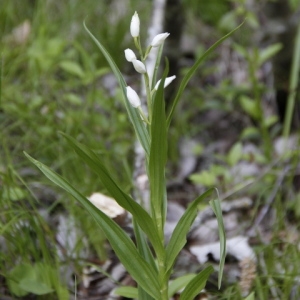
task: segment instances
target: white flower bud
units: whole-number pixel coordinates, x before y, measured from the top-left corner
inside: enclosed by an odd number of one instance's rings
[[[128,100],[132,106],[136,108],[140,106],[141,104],[140,98],[139,97],[137,93],[129,86],[126,87],[127,92],[127,96]]]
[[[135,12],[131,20],[130,29],[131,34],[133,38],[138,37],[140,32],[140,22],[139,17],[137,13],[138,12]]]
[[[136,56],[134,52],[130,49],[127,49],[123,52],[125,52],[125,57],[127,61],[132,62],[134,60],[136,60]]]
[[[169,77],[166,78],[164,84],[164,88],[168,86],[176,77],[174,74],[173,76]],[[161,81],[160,79],[156,84],[154,88],[156,90],[157,90]]]
[[[146,68],[144,64],[140,61],[135,59],[136,60],[132,60],[133,65],[135,69],[137,72],[142,74],[146,73]]]
[[[168,33],[162,33],[157,35],[153,38],[153,39],[151,43],[152,48],[153,47],[157,47],[161,45],[164,41],[170,34]]]

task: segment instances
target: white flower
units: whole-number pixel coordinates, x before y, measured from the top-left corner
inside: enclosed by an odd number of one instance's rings
[[[166,78],[164,84],[164,88],[168,86],[176,77],[174,74],[173,76],[169,77]],[[160,79],[156,84],[154,88],[156,90],[157,90],[161,81]]]
[[[137,72],[142,74],[146,73],[146,68],[144,64],[140,61],[135,59],[136,60],[132,60],[133,65],[135,69]]]
[[[157,47],[161,45],[164,41],[170,34],[166,32],[167,33],[162,33],[155,36],[152,41],[151,44],[152,47]]]
[[[136,108],[140,106],[141,104],[140,98],[139,97],[137,93],[129,86],[126,87],[127,92],[127,96],[128,100],[132,106]]]
[[[140,32],[140,22],[139,17],[137,13],[138,12],[135,12],[131,20],[130,29],[131,34],[133,38],[138,37]]]
[[[130,49],[127,49],[123,52],[125,52],[125,56],[127,61],[132,62],[134,60],[136,60],[136,56],[134,52]]]

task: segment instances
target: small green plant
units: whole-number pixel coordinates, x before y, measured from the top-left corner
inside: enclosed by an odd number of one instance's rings
[[[272,145],[271,136],[269,131],[271,126],[277,122],[277,116],[273,115],[267,118],[265,117],[264,112],[262,101],[262,97],[264,90],[264,86],[262,86],[256,74],[257,71],[262,65],[264,63],[276,54],[282,47],[282,45],[277,43],[269,46],[263,50],[259,51],[258,47],[253,49],[251,53],[246,49],[236,44],[234,48],[247,60],[249,68],[249,76],[251,92],[251,96],[249,97],[245,95],[239,96],[240,104],[243,109],[258,125],[259,129],[253,128],[246,128],[247,132],[252,134],[258,131],[262,138],[264,154],[268,161],[270,161],[272,156]]]
[[[176,106],[188,82],[204,59],[223,41],[236,31],[239,27],[222,38],[212,46],[200,57],[186,74],[181,83],[168,115],[165,110],[164,95],[164,89],[176,76],[167,77],[168,71],[168,61],[161,80],[157,81],[158,69],[160,63],[164,40],[168,37],[168,33],[158,34],[144,52],[141,45],[140,34],[140,20],[136,12],[131,19],[130,31],[141,59],[136,58],[134,51],[130,49],[125,49],[125,58],[132,63],[135,70],[143,75],[147,101],[147,111],[143,110],[140,98],[136,92],[127,85],[117,65],[103,45],[95,38],[84,24],[86,30],[107,60],[119,83],[123,95],[124,103],[138,139],[145,152],[145,162],[150,188],[150,208],[149,212],[122,189],[120,185],[116,182],[100,157],[88,147],[78,142],[69,135],[62,133],[66,140],[79,156],[99,177],[100,181],[116,202],[131,214],[135,236],[136,244],[127,236],[120,226],[95,206],[65,179],[40,162],[25,154],[50,180],[69,193],[82,204],[100,226],[109,241],[111,246],[123,265],[137,283],[137,288],[122,287],[116,293],[140,299],[148,299],[167,300],[180,289],[184,288],[180,298],[184,300],[193,299],[205,287],[207,279],[214,270],[212,266],[208,266],[198,274],[183,277],[170,283],[170,279],[176,259],[186,242],[186,237],[197,214],[199,203],[213,194],[216,190],[212,188],[195,199],[188,207],[174,230],[169,241],[166,245],[164,238],[164,226],[166,221],[167,203],[165,168],[167,160],[167,135]],[[221,284],[226,248],[225,234],[219,201],[212,199],[210,203],[219,223],[220,243],[220,249],[219,288]],[[153,72],[148,71],[145,64],[148,55],[153,48],[157,49],[156,63]]]

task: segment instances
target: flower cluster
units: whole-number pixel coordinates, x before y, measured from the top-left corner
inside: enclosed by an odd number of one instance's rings
[[[161,79],[157,82],[152,91],[149,85],[149,78],[145,64],[145,61],[152,48],[160,47],[164,43],[165,39],[169,36],[169,33],[162,33],[155,36],[146,51],[144,57],[140,44],[140,21],[137,12],[135,12],[132,18],[130,26],[130,33],[134,40],[135,44],[141,55],[141,60],[138,60],[133,50],[129,49],[125,49],[125,57],[127,61],[132,63],[135,70],[139,73],[144,75],[145,83],[146,87],[151,93],[147,94],[147,98],[158,89]],[[142,113],[140,106],[141,106],[141,102],[139,97],[137,93],[129,86],[127,88],[127,96],[128,100],[132,106],[139,109],[142,116],[145,121],[147,121]],[[174,75],[166,78],[164,83],[164,87],[166,87],[177,77]]]

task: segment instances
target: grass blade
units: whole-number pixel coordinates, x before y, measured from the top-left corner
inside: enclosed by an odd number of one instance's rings
[[[206,59],[208,55],[212,53],[222,42],[228,38],[235,32],[244,24],[242,23],[236,28],[220,39],[214,44],[201,56],[198,59],[195,63],[186,74],[182,80],[178,91],[173,102],[169,115],[167,119],[167,127],[169,128],[175,109],[182,94],[185,89],[186,86],[191,78],[202,62]]]
[[[106,59],[118,81],[122,91],[126,108],[132,123],[137,136],[148,157],[150,152],[150,139],[149,134],[144,123],[141,118],[137,109],[133,108],[129,102],[127,98],[126,87],[127,85],[119,69],[109,53],[105,48],[96,38],[89,30],[84,22],[84,27],[87,32],[92,39],[98,47]]]
[[[105,234],[111,245],[121,262],[138,284],[142,286],[144,290],[152,296],[157,299],[159,298],[159,284],[157,278],[157,271],[141,257],[132,241],[122,229],[111,219],[105,214],[98,209],[85,197],[81,194],[62,177],[43,164],[29,156],[26,152],[26,157],[40,169],[48,179],[72,195],[76,200],[80,202],[83,206],[93,217]]]
[[[171,269],[179,253],[182,249],[186,243],[186,237],[197,215],[198,207],[199,203],[212,194],[216,190],[213,188],[207,191],[203,194],[197,198],[190,204],[181,218],[177,224],[174,230],[170,240],[166,248],[166,272]]]

